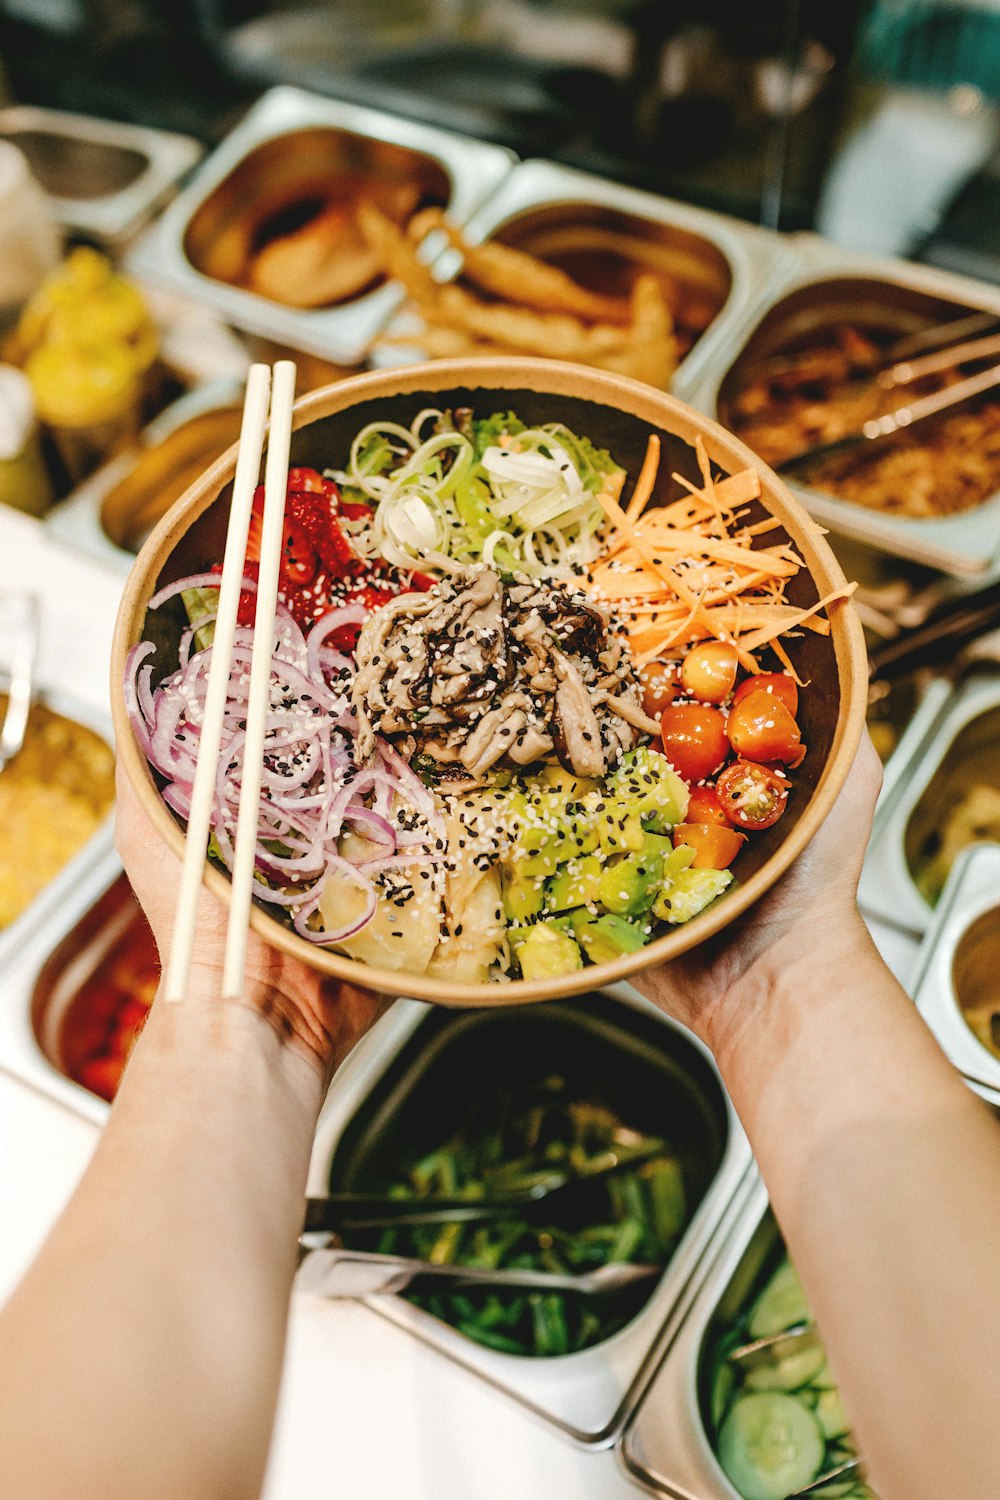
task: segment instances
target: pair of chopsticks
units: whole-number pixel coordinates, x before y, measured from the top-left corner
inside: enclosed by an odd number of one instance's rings
[[[265,364],[253,364],[248,376],[205,705],[186,837],[181,879],[164,989],[167,1001],[182,1001],[188,985],[196,928],[197,907],[204,871],[252,507],[267,432],[264,505],[240,799],[235,844],[230,905],[222,985],[222,998],[240,998],[243,987],[253,888],[266,722],[269,709],[270,683],[296,375],[294,362],[280,361],[271,369]]]

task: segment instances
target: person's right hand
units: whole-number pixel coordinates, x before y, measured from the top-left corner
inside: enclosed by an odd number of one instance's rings
[[[814,966],[828,958],[836,969],[849,966],[851,952],[870,942],[856,903],[857,887],[881,780],[881,766],[867,731],[844,787],[825,822],[782,879],[759,901],[737,920],[687,954],[661,967],[637,975],[634,985],[669,1014],[689,1026],[715,1053],[741,1024],[750,1022],[753,1010],[780,979],[788,979],[801,965]]]
[[[369,991],[329,978],[268,944],[251,929],[248,942],[243,1003],[263,1015],[284,1042],[305,1056],[328,1077],[359,1038],[369,1029],[388,1002]],[[132,887],[147,917],[163,964],[169,950],[182,865],[152,825],[120,763],[117,776],[116,843]],[[192,997],[220,1004],[222,971],[229,911],[204,886],[199,899],[195,947],[192,959],[191,984]]]

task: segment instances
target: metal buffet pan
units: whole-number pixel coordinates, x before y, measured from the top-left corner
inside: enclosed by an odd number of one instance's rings
[[[113,846],[113,810],[102,821],[90,838],[41,890],[14,921],[0,930],[0,973],[22,950],[34,931],[55,921],[71,899],[85,873],[103,851]],[[113,744],[111,722],[106,714],[96,712],[61,692],[42,689],[35,694],[33,701],[70,722],[91,731],[109,746]],[[7,681],[0,663],[0,691],[6,691]]]
[[[914,996],[917,1005],[952,1063],[961,1071],[973,1088],[992,1105],[1000,1107],[1000,1022],[992,1025],[994,1015],[1000,1016],[1000,843],[976,845],[965,851],[955,863],[922,948]]]
[[[4,955],[0,967],[0,1066],[50,1097],[96,1123],[103,1124],[109,1110],[106,1101],[74,1081],[62,1070],[59,1030],[66,1004],[90,975],[102,949],[115,934],[115,916],[106,906],[98,918],[99,904],[123,873],[109,829],[96,848],[67,867],[73,877],[61,884],[58,901],[46,903],[46,921],[32,925]]]
[[[625,1327],[591,1348],[558,1357],[532,1357],[495,1352],[398,1296],[372,1297],[370,1307],[581,1443],[606,1446],[615,1440],[634,1401],[678,1322],[706,1248],[750,1167],[750,1149],[709,1055],[686,1031],[669,1021],[626,986],[564,1002],[465,1014],[398,1001],[381,1024],[379,1048],[361,1046],[337,1075],[321,1117],[310,1171],[309,1192],[322,1195],[333,1179],[340,1190],[367,1191],[369,1181],[381,1187],[401,1161],[410,1162],[450,1138],[492,1082],[515,1083],[555,1072],[582,1080],[637,1129],[673,1135],[682,1153],[690,1201],[698,1204],[672,1259],[645,1304]]]
[[[186,393],[156,416],[141,433],[137,444],[111,459],[47,514],[44,521],[47,530],[77,551],[84,551],[126,574],[150,529],[193,481],[240,436],[242,389],[238,383],[224,377]]]
[[[627,1472],[647,1487],[674,1500],[740,1500],[740,1496],[718,1462],[709,1435],[712,1430],[713,1355],[720,1338],[759,1295],[786,1251],[770,1208],[766,1191],[755,1171],[753,1186],[732,1215],[728,1232],[702,1282],[691,1309],[627,1429],[619,1453]],[[833,1496],[839,1490],[832,1485],[825,1493]]]
[[[633,276],[632,263],[621,251],[620,238],[626,235],[644,243],[648,268],[674,287],[678,326],[694,343],[678,367],[670,388],[685,399],[704,369],[718,362],[736,330],[769,290],[788,254],[781,239],[774,234],[714,213],[631,188],[541,159],[520,162],[472,216],[462,232],[471,244],[494,239],[552,262],[595,291],[617,296],[628,291]],[[460,256],[447,250],[435,263],[435,274],[442,279],[460,273]],[[410,319],[404,314],[398,327],[410,331]]]
[[[770,357],[801,345],[805,338],[846,321],[900,337],[978,311],[1000,314],[1000,289],[931,268],[844,252],[816,236],[801,235],[792,240],[784,282],[743,326],[740,351],[730,363],[717,362],[690,397],[693,404],[728,425],[733,398]],[[912,518],[885,513],[823,492],[791,478],[791,487],[819,521],[838,533],[904,558],[980,582],[1000,569],[1000,493],[967,511],[939,518]]]
[[[321,201],[335,202],[337,182],[357,182],[359,176],[412,191],[413,202],[439,202],[460,225],[510,170],[514,154],[501,148],[360,106],[324,99],[284,85],[266,93],[208,159],[155,225],[138,240],[127,259],[127,269],[140,279],[184,294],[210,307],[230,323],[282,345],[346,365],[358,363],[402,297],[400,288],[380,281],[347,300],[316,309],[297,308],[261,295],[238,283],[261,230],[288,233],[300,228]]]
[[[136,233],[204,153],[201,144],[188,136],[44,108],[18,105],[0,110],[0,137],[13,143],[26,155],[32,171],[49,198],[55,217],[66,227],[117,246]]]
[[[985,666],[970,670],[942,703],[939,685],[926,697],[888,766],[888,783],[876,813],[872,837],[859,888],[859,902],[866,913],[914,933],[923,933],[932,921],[933,905],[925,892],[942,887],[951,851],[961,844],[960,828],[967,827],[966,843],[987,836],[1000,819],[1000,672]]]

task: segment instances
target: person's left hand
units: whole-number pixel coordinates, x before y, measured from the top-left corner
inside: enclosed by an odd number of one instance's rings
[[[252,929],[248,941],[243,1002],[263,1016],[286,1043],[304,1054],[328,1076],[389,1004],[386,998],[327,977],[269,945]],[[147,918],[164,965],[168,954],[182,865],[153,826],[119,762],[117,784],[116,843],[128,877]],[[221,980],[229,910],[203,886],[200,897],[190,985],[192,999],[221,1004]]]

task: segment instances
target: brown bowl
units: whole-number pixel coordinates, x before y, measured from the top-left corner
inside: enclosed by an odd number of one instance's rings
[[[714,464],[727,474],[755,466],[761,475],[760,516],[773,515],[808,565],[789,586],[788,600],[804,607],[845,584],[844,576],[830,548],[779,479],[721,427],[669,396],[637,382],[584,367],[538,359],[482,358],[442,361],[356,377],[308,395],[296,404],[291,463],[321,468],[339,465],[359,427],[376,418],[408,422],[427,404],[471,406],[481,414],[510,408],[530,424],[559,420],[612,452],[634,477],[639,470],[651,429],[660,435],[664,454],[655,498],[664,504],[682,493],[671,473],[699,479],[692,443],[700,435]],[[802,695],[799,718],[809,753],[796,775],[797,794],[781,821],[755,838],[739,858],[739,885],[701,915],[630,955],[550,980],[471,985],[377,969],[311,945],[258,906],[252,911],[252,927],[271,944],[326,973],[389,994],[402,994],[454,1006],[487,1006],[548,1000],[616,982],[682,954],[722,928],[761,898],[800,853],[828,813],[851,765],[864,723],[867,697],[867,661],[860,624],[851,605],[832,609],[830,637],[807,633],[787,645],[797,671],[813,688]],[[148,599],[166,583],[210,567],[222,558],[236,456],[233,447],[195,483],[158,524],[136,560],[121,602],[112,654],[112,701],[119,756],[154,824],[180,856],[185,830],[166,805],[129,725],[122,690],[127,652],[145,636]],[[179,601],[156,612],[154,676],[173,670],[180,633],[186,623]],[[229,880],[219,869],[207,868],[206,883],[222,900],[229,900]]]

